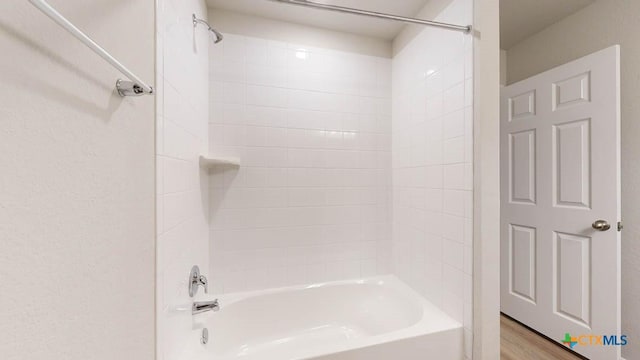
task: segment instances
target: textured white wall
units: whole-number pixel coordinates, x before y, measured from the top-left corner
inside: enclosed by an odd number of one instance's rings
[[[411,37],[400,35],[401,46],[394,46],[398,51],[393,60],[393,92],[392,149],[393,185],[393,240],[394,272],[404,281],[465,326],[466,357],[471,357],[471,339],[473,295],[472,291],[473,223],[473,45],[472,36],[440,29],[425,28]],[[435,19],[439,21],[466,24],[470,24],[472,19],[472,1],[457,0],[449,3]]]
[[[640,95],[640,63],[640,44],[637,33],[640,23],[640,1],[598,0],[593,4],[538,33],[509,49],[507,53],[508,84],[515,82],[615,44],[621,44],[621,61],[622,149],[622,214],[625,225],[622,235],[622,331],[632,339],[640,339],[640,283],[637,279],[640,275],[640,226],[636,219],[640,218],[640,189],[637,185],[640,174],[640,144],[637,140],[640,135],[640,103],[638,99]],[[640,346],[625,346],[622,351],[626,359],[640,359]]]
[[[209,277],[208,242],[209,226],[208,175],[199,168],[199,156],[208,152],[209,87],[208,83],[209,47],[212,42],[206,27],[200,26],[194,29],[192,22],[193,12],[201,19],[207,19],[207,8],[203,0],[158,0],[157,30],[158,52],[157,76],[158,80],[157,125],[157,255],[157,291],[158,327],[157,359],[172,360],[192,358],[202,347],[199,341],[200,332],[194,324],[191,308],[192,299],[188,296],[188,276],[192,265],[199,265],[203,274]],[[199,294],[204,294],[201,288]]]
[[[26,1],[2,1],[0,7],[0,174],[0,356],[3,360],[56,359],[82,360],[89,359],[154,359],[154,96],[121,99],[113,90],[119,73]],[[98,0],[88,2],[77,0],[52,0],[51,4],[147,82],[154,83],[154,5],[152,1]],[[122,24],[135,24],[134,30]]]
[[[211,50],[211,99],[210,154],[240,157],[242,164],[239,169],[217,169],[212,172],[211,250],[213,283],[217,292],[232,292],[387,274],[390,255],[389,190],[390,170],[390,59],[264,39],[228,34],[223,42]]]

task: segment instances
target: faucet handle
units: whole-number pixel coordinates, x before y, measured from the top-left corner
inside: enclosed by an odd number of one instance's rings
[[[205,294],[208,294],[208,281],[205,275],[200,275],[198,280],[199,284],[197,285],[201,285],[205,288],[204,289]]]
[[[203,286],[206,294],[208,291],[208,281],[205,276],[200,274],[199,266],[194,265],[191,270],[189,277],[189,296],[194,297],[197,293],[199,286]]]

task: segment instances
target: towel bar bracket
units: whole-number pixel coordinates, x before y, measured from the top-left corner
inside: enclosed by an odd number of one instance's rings
[[[123,80],[124,79],[118,79],[116,82],[116,88],[119,95],[123,97],[128,96],[141,96],[146,94],[150,95],[154,93],[154,89],[150,86],[151,91],[147,91],[135,82]]]

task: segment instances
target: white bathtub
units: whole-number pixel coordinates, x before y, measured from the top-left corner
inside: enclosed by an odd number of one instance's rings
[[[198,360],[295,360],[306,359],[329,360],[427,360],[458,360],[463,358],[463,333],[462,326],[435,307],[392,275],[361,280],[335,282],[219,296],[221,308],[219,312],[198,315],[198,324],[209,329],[209,343],[199,350]]]

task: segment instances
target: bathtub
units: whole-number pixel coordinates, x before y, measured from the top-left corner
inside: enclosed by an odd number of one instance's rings
[[[300,360],[305,359],[328,360],[427,360],[458,360],[463,358],[463,332],[461,324],[452,319],[392,275],[358,280],[333,282],[219,296],[221,311],[197,315],[200,326],[209,329],[209,342],[200,349],[197,360]]]

